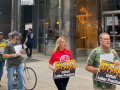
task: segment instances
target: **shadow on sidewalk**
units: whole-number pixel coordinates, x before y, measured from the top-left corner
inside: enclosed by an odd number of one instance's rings
[[[43,60],[31,59],[24,59],[26,60],[21,61],[25,63],[36,62],[42,61]]]

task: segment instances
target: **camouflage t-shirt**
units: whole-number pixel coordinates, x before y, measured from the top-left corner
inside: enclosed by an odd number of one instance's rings
[[[114,62],[116,59],[119,60],[119,57],[116,51],[110,48],[108,49],[110,50],[106,51],[102,50],[99,46],[98,48],[93,49],[90,54],[87,60],[87,63],[92,66],[96,68],[99,68],[100,62],[100,54],[106,54],[113,53],[114,55]],[[104,90],[105,89],[115,89],[116,87],[116,85],[104,83],[105,82],[96,81],[95,78],[96,80],[96,75],[94,72],[93,77],[93,87],[95,87],[100,88]]]
[[[22,63],[21,56],[17,56],[19,57],[12,57],[7,59],[8,65],[8,67],[15,67],[20,66],[18,65]],[[15,54],[15,51],[14,46],[19,45],[18,43],[14,43],[11,42],[7,43],[7,44],[4,50],[4,54]]]
[[[12,40],[8,39],[5,41],[9,42]]]
[[[1,40],[3,41],[0,41],[0,48],[3,49],[4,49],[7,43],[5,40]],[[0,54],[0,61],[2,60],[6,60],[2,57],[2,54]],[[1,52],[0,51],[0,53],[1,53]]]

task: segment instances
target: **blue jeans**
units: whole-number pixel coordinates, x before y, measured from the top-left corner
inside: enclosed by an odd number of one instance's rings
[[[31,44],[26,44],[27,47],[26,50],[27,57],[31,57],[32,55],[32,49],[33,45]],[[28,50],[29,48],[29,52]]]
[[[15,70],[18,72],[19,80],[18,90],[23,90],[23,65],[21,63],[19,66],[6,69],[8,70],[8,90],[13,90],[13,75]]]
[[[6,60],[6,64],[7,76],[8,74],[8,62]]]
[[[0,61],[0,82],[3,74],[3,69],[5,61],[1,60],[3,61]]]

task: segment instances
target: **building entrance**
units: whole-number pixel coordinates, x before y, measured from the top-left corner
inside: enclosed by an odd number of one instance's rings
[[[96,0],[92,0],[91,2],[88,0],[76,0],[76,46],[77,48],[76,53],[78,57],[83,56],[85,56],[89,55],[90,51],[95,48],[97,47],[97,27],[98,29],[97,20],[97,16],[96,12],[97,14],[96,2],[97,4]]]
[[[118,52],[120,52],[120,10],[115,10],[117,11],[108,11],[102,12],[102,32],[107,32],[110,36],[111,42],[111,46],[109,46]]]

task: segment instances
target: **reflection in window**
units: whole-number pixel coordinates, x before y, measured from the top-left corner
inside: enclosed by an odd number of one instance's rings
[[[97,47],[97,22],[96,17],[97,19],[96,15],[97,11],[96,13],[96,0],[90,0],[92,1],[86,0],[76,0],[76,42],[77,48],[88,48],[86,49],[90,48],[94,48]]]

